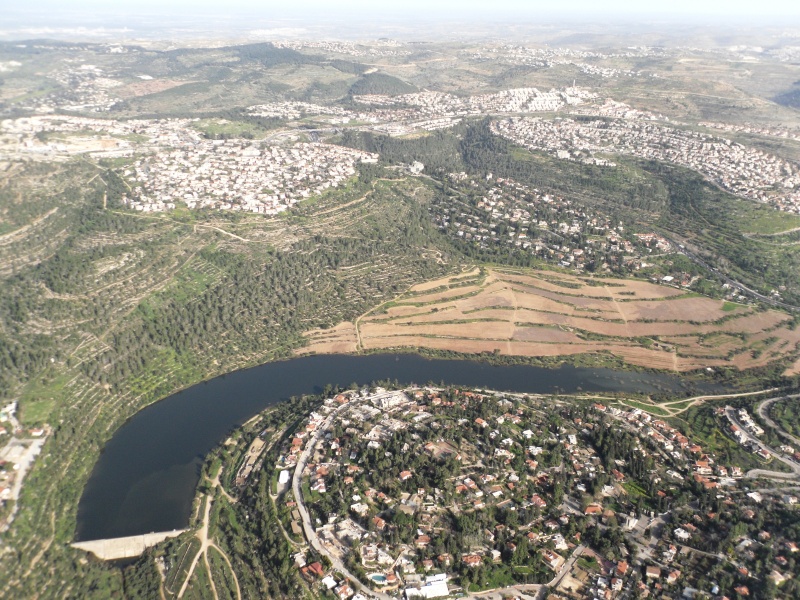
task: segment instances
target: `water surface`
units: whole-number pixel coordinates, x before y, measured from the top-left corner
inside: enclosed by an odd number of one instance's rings
[[[76,540],[80,541],[127,536],[186,527],[190,517],[191,505],[204,457],[234,429],[268,406],[290,397],[321,392],[326,384],[348,386],[352,383],[365,384],[379,380],[396,379],[402,384],[432,382],[528,393],[613,392],[672,393],[680,395],[723,391],[711,384],[688,383],[678,376],[565,366],[555,369],[519,365],[496,366],[474,361],[428,359],[412,354],[378,354],[363,356],[331,355],[311,356],[266,364],[215,378],[177,393],[140,411],[121,427],[107,443],[84,490],[79,506]]]

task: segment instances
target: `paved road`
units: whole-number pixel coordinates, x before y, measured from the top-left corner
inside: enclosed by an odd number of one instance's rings
[[[580,557],[586,547],[585,545],[579,545],[557,574],[546,584],[537,584],[517,585],[470,594],[466,598],[474,598],[484,600],[502,600],[511,596],[519,597],[523,600],[536,600],[545,586],[554,591],[561,582],[571,571],[575,563]]]
[[[800,449],[800,439],[790,434],[783,429],[769,417],[769,409],[772,404],[778,401],[787,399],[800,397],[800,393],[793,395],[767,399],[757,406],[756,410],[761,419],[777,432],[780,435],[793,443]]]
[[[570,558],[566,562],[562,568],[547,585],[552,589],[556,589],[561,582],[571,571],[575,563],[580,557],[587,546],[580,544],[575,550]]]
[[[354,575],[348,570],[339,558],[331,553],[322,543],[316,533],[302,495],[301,486],[302,473],[310,458],[313,454],[320,437],[329,427],[334,419],[338,414],[353,404],[349,403],[339,407],[332,412],[315,432],[298,459],[292,481],[292,487],[297,504],[297,508],[301,515],[304,532],[311,546],[322,555],[328,557],[334,569],[338,570],[350,580],[351,585],[369,597],[378,598],[382,600],[393,600],[389,595],[373,591],[368,588]]]
[[[800,311],[800,307],[785,303],[765,295],[744,285],[740,282],[731,278],[726,274],[708,263],[687,247],[685,243],[680,243],[664,235],[666,239],[678,247],[678,251],[694,262],[714,273],[721,278],[727,283],[741,292],[748,294],[758,299],[767,304],[795,312]]]
[[[529,585],[522,585],[490,590],[471,594],[463,597],[469,599],[492,600],[506,600],[511,596],[525,600],[538,600],[543,585],[539,584],[531,584]]]
[[[773,471],[761,469],[752,469],[746,473],[746,477],[754,479],[756,478],[779,479],[790,481],[796,481],[797,477],[796,473],[790,473]]]
[[[779,452],[766,445],[742,426],[736,417],[735,410],[731,407],[726,407],[725,410],[726,415],[730,422],[739,427],[749,442],[756,444],[757,446],[773,455],[776,459],[784,463],[792,469],[792,473],[784,473],[771,471],[760,469],[753,469],[747,473],[747,477],[775,477],[783,479],[800,477],[800,465]]]

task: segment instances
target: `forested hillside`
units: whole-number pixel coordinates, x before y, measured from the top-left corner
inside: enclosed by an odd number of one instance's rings
[[[50,423],[59,425],[48,444],[50,460],[37,462],[23,489],[22,508],[9,535],[17,553],[0,557],[0,580],[19,597],[29,597],[46,582],[53,586],[47,595],[109,598],[121,592],[120,572],[106,567],[81,566],[82,578],[60,578],[57,573],[74,573],[73,554],[63,547],[74,535],[76,507],[84,484],[104,442],[130,414],[171,392],[216,374],[289,355],[304,343],[302,332],[351,319],[416,283],[452,271],[460,261],[431,224],[425,204],[431,190],[420,182],[369,177],[322,196],[292,214],[269,219],[256,215],[229,215],[200,211],[155,215],[134,214],[116,206],[122,182],[110,171],[76,163],[52,173],[50,186],[32,199],[40,216],[1,250],[16,259],[0,287],[2,395],[19,399],[22,420],[27,424]],[[19,571],[43,551],[47,553],[47,571]],[[59,210],[47,213],[54,192]],[[48,238],[47,252],[40,255],[42,238]]]

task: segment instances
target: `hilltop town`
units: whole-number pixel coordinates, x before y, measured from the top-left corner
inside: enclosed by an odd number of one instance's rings
[[[795,213],[800,212],[800,191],[794,191],[800,184],[800,173],[795,165],[760,151],[751,150],[740,144],[697,132],[667,127],[646,122],[623,120],[576,121],[568,118],[556,120],[509,118],[493,124],[497,133],[529,148],[549,152],[562,159],[583,161],[613,167],[607,160],[595,158],[595,154],[616,153],[633,155],[641,158],[678,164],[695,170],[736,195],[756,201],[768,203],[778,209]]]

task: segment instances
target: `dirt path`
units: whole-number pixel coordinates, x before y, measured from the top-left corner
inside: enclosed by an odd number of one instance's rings
[[[247,239],[222,229],[216,226],[211,225],[195,224],[194,226],[194,230],[196,233],[197,228],[203,228],[212,229],[217,231],[223,234],[233,238],[248,243],[253,241],[248,239]]]
[[[53,534],[45,541],[41,549],[37,554],[30,562],[27,572],[23,575],[23,579],[28,577],[32,572],[36,565],[50,548],[53,542],[56,527],[55,524],[55,514],[51,511],[50,517]]]
[[[209,538],[208,533],[211,507],[213,502],[213,495],[204,495],[205,505],[202,527],[197,531],[196,536],[202,545],[193,559],[177,597],[182,598],[185,593],[195,569],[201,557],[202,557],[207,570],[215,600],[218,600],[218,595],[216,590],[216,586],[213,580],[213,575],[208,558],[208,551],[209,547],[213,547],[216,551],[220,553],[230,569],[236,584],[237,599],[242,600],[241,591],[235,571],[229,558],[225,552]],[[230,498],[219,483],[220,468],[213,480],[211,480],[212,488],[219,488],[226,497]]]
[[[770,237],[777,237],[788,234],[800,231],[800,227],[796,227],[784,231],[771,233],[748,233],[742,234],[747,237],[751,240],[751,236]]]
[[[375,190],[371,190],[365,194],[361,197],[350,201],[346,203],[339,205],[333,207],[313,214],[313,217],[317,217],[329,214],[362,202],[368,198]]]
[[[207,571],[212,592],[215,600],[219,600],[218,591],[217,593],[216,585],[214,581],[213,574],[208,557],[208,553],[207,551],[203,553],[204,563]]]
[[[212,229],[237,240],[249,243],[253,241],[242,237],[214,225],[200,224],[195,223],[193,226],[193,232],[196,233],[198,228]],[[165,220],[180,225],[186,225],[188,224],[177,220],[162,216],[142,214],[118,211],[111,211],[118,214],[159,221]]]
[[[513,338],[516,327],[516,323],[518,323],[518,312],[519,308],[516,293],[509,287],[508,289],[510,293],[510,298],[513,308],[513,316],[510,325],[510,330],[506,346],[506,350],[509,355],[513,354],[511,345],[511,341]],[[490,284],[489,277],[487,277],[484,281],[481,287],[484,287]]]
[[[665,415],[656,414],[655,416],[662,417],[666,416],[671,417],[677,416],[694,406],[710,400],[720,400],[753,396],[770,393],[778,391],[778,388],[772,388],[753,392],[745,392],[733,394],[709,395],[704,395],[658,403],[651,402],[653,408],[669,413]],[[605,401],[612,404],[620,399],[599,395],[589,395],[585,394],[579,396],[579,398]],[[640,408],[647,405],[643,402],[638,402],[636,407],[625,404],[631,408]],[[689,403],[679,408],[673,407],[676,405],[682,405],[686,403]]]
[[[54,208],[33,220],[29,223],[13,231],[0,235],[0,245],[5,245],[14,241],[18,237],[26,233],[30,229],[34,227],[58,211],[58,207]]]
[[[714,395],[708,395],[698,396],[683,400],[676,400],[658,404],[659,407],[666,407],[671,412],[673,416],[679,415],[687,410],[691,407],[706,401],[707,400],[713,400],[745,397],[758,395],[778,391],[778,388],[772,388],[753,392],[746,392],[734,394]],[[687,406],[675,410],[668,408],[672,405],[685,403],[683,402],[690,402]]]
[[[238,502],[238,500],[232,496],[225,490],[220,481],[220,477],[224,467],[220,467],[220,468],[212,481],[211,480],[212,487],[217,487],[230,503],[234,504]]]
[[[627,330],[628,321],[617,300],[607,286],[603,286],[610,299],[614,305],[615,308],[626,326],[626,332]]]
[[[182,598],[186,590],[192,575],[201,556],[204,555],[207,549],[208,540],[207,536],[211,503],[211,496],[205,496],[205,509],[202,526],[195,536],[201,541],[201,547],[193,559],[184,581],[177,596],[178,598]],[[211,576],[210,571],[208,576]]]
[[[215,544],[216,543],[210,542],[209,546],[218,552],[224,560],[230,569],[232,575],[236,586],[236,592],[238,600],[242,600],[241,588],[235,571],[230,560],[226,553]]]
[[[165,578],[165,574],[163,564],[160,560],[155,560],[156,566],[159,576],[159,596],[160,600],[166,600],[166,597],[164,588]]]

